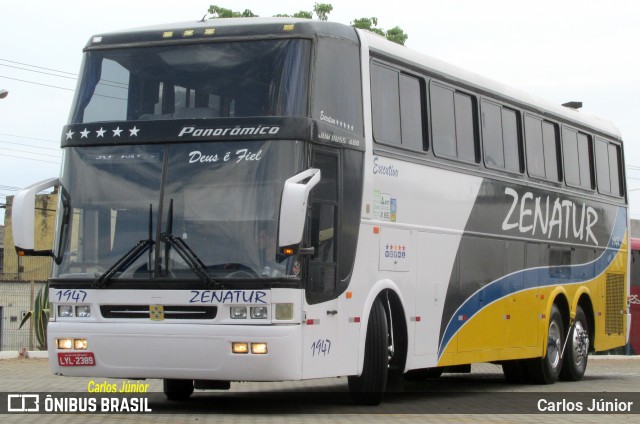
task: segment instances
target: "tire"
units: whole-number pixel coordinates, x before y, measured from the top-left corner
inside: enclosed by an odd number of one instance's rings
[[[193,380],[169,379],[163,379],[163,389],[166,396],[168,400],[175,401],[183,401],[188,400],[194,391],[194,387]]]
[[[553,303],[549,320],[549,326],[546,335],[546,340],[547,344],[545,356],[541,358],[536,358],[528,360],[527,367],[529,377],[534,384],[552,384],[557,381],[562,367],[562,348],[565,336],[563,320],[559,308]]]
[[[385,310],[380,300],[378,298],[373,304],[368,323],[365,345],[365,349],[363,370],[361,376],[352,376],[348,377],[348,384],[351,397],[355,403],[363,405],[377,405],[382,401],[387,383],[389,360],[389,333]]]
[[[588,322],[582,309],[579,305],[577,308],[573,327],[569,334],[564,356],[562,368],[560,374],[560,379],[566,381],[578,381],[582,379],[585,373],[587,365],[590,346],[589,331]]]

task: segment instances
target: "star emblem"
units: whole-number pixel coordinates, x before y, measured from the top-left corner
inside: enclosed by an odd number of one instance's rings
[[[66,138],[67,140],[72,139],[72,137],[74,133],[73,131],[69,130],[66,134]]]
[[[137,138],[138,133],[140,130],[135,126],[131,129],[129,129],[130,135],[131,136],[136,136]]]
[[[97,135],[97,137],[104,137],[104,133],[107,132],[101,127],[100,129],[96,131]]]
[[[81,138],[88,138],[89,133],[90,135],[90,130],[89,132],[86,128],[84,130],[80,132],[81,136]]]
[[[119,126],[114,130],[112,130],[113,132],[113,137],[120,137],[121,133],[123,130],[120,129]]]

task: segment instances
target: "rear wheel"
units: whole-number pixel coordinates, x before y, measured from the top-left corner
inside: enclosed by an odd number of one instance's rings
[[[378,298],[373,304],[368,323],[366,338],[363,370],[361,376],[350,376],[348,379],[350,395],[356,403],[364,405],[377,405],[381,402],[386,388],[389,362],[389,333],[385,310],[381,301]]]
[[[163,379],[163,389],[167,399],[174,401],[182,401],[187,400],[191,396],[194,391],[194,387],[193,380],[171,379]]]
[[[558,378],[562,365],[562,350],[564,338],[564,326],[561,313],[556,304],[553,304],[550,315],[546,341],[546,353],[544,357],[531,359],[528,363],[528,374],[532,382],[539,384],[553,384]]]
[[[588,322],[582,308],[578,305],[573,327],[568,336],[567,344],[565,350],[560,378],[566,381],[577,381],[582,379],[586,370],[590,345]]]

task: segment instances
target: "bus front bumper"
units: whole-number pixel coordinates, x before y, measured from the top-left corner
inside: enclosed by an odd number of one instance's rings
[[[50,322],[48,328],[49,361],[52,371],[56,374],[71,376],[126,378],[130,379],[159,378],[242,381],[267,381],[300,380],[302,376],[302,360],[301,349],[302,331],[300,325],[208,325],[180,324],[80,323],[66,323],[62,326],[55,322]],[[267,353],[232,353],[232,343],[266,343]],[[86,340],[86,350],[58,349],[57,339]]]

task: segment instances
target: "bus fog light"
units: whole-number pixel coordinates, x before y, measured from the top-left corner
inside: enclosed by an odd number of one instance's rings
[[[238,306],[234,306],[230,308],[230,315],[232,319],[246,319],[247,317],[247,308],[243,306],[243,307]]]
[[[83,305],[79,306],[76,306],[75,311],[75,313],[76,317],[91,317],[91,309],[89,305]]]
[[[87,348],[87,343],[86,339],[74,339],[74,349],[77,350],[86,350]]]
[[[61,339],[57,339],[57,348],[63,350],[67,350],[72,349],[72,348],[74,344],[73,339],[68,338],[65,338]]]
[[[268,311],[267,307],[261,306],[263,307],[251,307],[250,310],[250,315],[252,319],[266,319],[268,316]]]
[[[275,315],[275,319],[278,320],[292,320],[293,318],[293,304],[291,303],[285,303],[283,304],[276,304]]]
[[[232,352],[236,354],[244,354],[248,353],[249,348],[248,343],[244,342],[233,342],[232,345]]]
[[[73,317],[74,315],[73,306],[71,305],[59,305],[58,308],[58,317]]]
[[[267,344],[265,343],[251,343],[251,353],[254,354],[267,354],[268,352]]]

